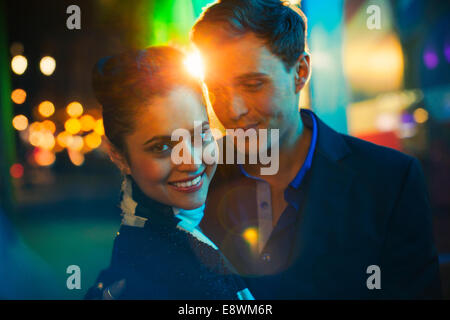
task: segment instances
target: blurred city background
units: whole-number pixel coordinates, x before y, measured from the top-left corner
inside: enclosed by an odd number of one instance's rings
[[[2,0],[0,6],[0,171],[0,299],[81,299],[100,271],[109,264],[113,241],[121,220],[117,207],[121,180],[119,171],[109,162],[102,145],[103,129],[100,106],[95,100],[91,87],[91,70],[100,57],[122,52],[130,47],[139,48],[157,44],[171,44],[190,52],[189,30],[209,0],[46,0],[42,1]],[[450,2],[417,0],[303,0],[301,6],[308,18],[308,39],[313,71],[311,79],[301,98],[300,106],[312,109],[327,123],[338,131],[399,150],[416,157],[421,161],[427,180],[433,211],[434,235],[439,252],[445,293],[449,296],[450,235]],[[66,268],[71,265],[79,265],[82,277],[81,290],[69,290],[66,286]],[[68,29],[67,24],[73,11],[66,12],[72,4],[79,7],[81,15],[81,29]]]

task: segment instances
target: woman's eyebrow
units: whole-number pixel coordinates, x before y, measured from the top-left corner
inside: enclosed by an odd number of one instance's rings
[[[142,144],[145,145],[146,145],[152,142],[157,141],[166,141],[171,142],[171,136],[167,135],[156,135],[158,136],[154,136]],[[206,125],[210,126],[208,121],[204,121],[201,125],[202,128]],[[191,135],[193,135],[195,129],[192,129],[189,131]]]

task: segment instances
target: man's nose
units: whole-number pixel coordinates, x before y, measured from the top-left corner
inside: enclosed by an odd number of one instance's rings
[[[239,120],[242,116],[244,116],[248,113],[248,109],[245,105],[245,101],[244,100],[240,95],[236,94],[232,94],[229,101],[230,105],[230,115],[231,119],[235,121]]]

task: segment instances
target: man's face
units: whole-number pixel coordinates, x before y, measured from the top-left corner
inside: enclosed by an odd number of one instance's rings
[[[293,128],[298,120],[298,103],[299,95],[296,89],[296,68],[294,67],[287,71],[281,59],[271,53],[262,40],[258,38],[251,32],[241,37],[230,41],[215,48],[201,51],[205,64],[205,82],[208,88],[212,105],[216,114],[226,129],[248,128],[263,129],[279,129],[280,140],[288,130]]]

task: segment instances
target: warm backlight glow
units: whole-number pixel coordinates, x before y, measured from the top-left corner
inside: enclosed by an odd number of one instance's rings
[[[40,69],[43,74],[47,76],[50,76],[54,71],[56,67],[56,62],[54,58],[49,56],[45,56],[47,57],[43,57],[40,62]]]
[[[28,62],[27,63],[27,59],[23,56],[21,55],[17,55],[13,57],[11,61],[11,67],[14,73],[21,75],[26,71]]]
[[[204,67],[202,59],[198,51],[193,51],[192,53],[188,54],[186,59],[185,59],[184,63],[189,73],[193,76],[199,79],[203,79],[204,73]]]

